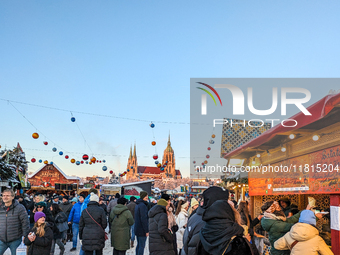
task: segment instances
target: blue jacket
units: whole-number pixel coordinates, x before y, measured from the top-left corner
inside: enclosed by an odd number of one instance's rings
[[[143,200],[143,199],[137,199],[136,203],[135,212],[135,222],[134,227],[135,235],[138,236],[146,236],[146,233],[149,233],[148,214],[148,210],[147,208],[148,202],[144,201]]]
[[[90,195],[88,195],[85,199],[81,207],[81,212],[80,213],[82,213],[82,211],[86,209],[88,204],[90,201]]]
[[[68,218],[68,222],[71,222],[79,224],[81,213],[81,208],[83,203],[78,202],[78,203],[75,204],[72,208]]]

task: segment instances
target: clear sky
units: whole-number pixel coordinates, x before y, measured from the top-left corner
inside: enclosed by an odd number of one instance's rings
[[[139,165],[153,165],[152,155],[156,152],[151,142],[155,136],[157,153],[161,156],[165,148],[169,132],[176,157],[176,167],[182,171],[184,176],[189,176],[190,154],[190,78],[239,77],[339,77],[339,66],[340,52],[339,45],[340,1],[173,1],[88,1],[84,0],[36,1],[11,1],[0,1],[0,99],[1,118],[0,135],[0,146],[11,148],[20,142],[29,160],[33,157],[54,162],[66,173],[81,176],[96,174],[105,176],[100,164],[76,166],[52,151],[53,146],[77,159],[85,152],[107,161],[106,165],[117,173],[125,170],[130,146],[136,142]],[[15,106],[43,135],[35,141],[31,136],[36,130],[16,111]],[[15,103],[9,104],[6,100],[16,101],[68,110],[60,111]],[[39,163],[29,164],[29,170],[34,171],[41,167]],[[106,115],[146,121],[126,120],[98,115]],[[76,119],[75,123],[70,122],[71,110]],[[87,142],[87,147],[76,124],[77,123]],[[156,126],[152,131],[149,125],[153,120]],[[50,141],[48,146],[43,145],[44,140]],[[89,115],[75,112],[94,113]],[[186,124],[177,124],[173,122],[182,122]]]

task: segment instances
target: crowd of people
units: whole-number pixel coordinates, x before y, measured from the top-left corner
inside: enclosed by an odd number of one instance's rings
[[[3,191],[2,200],[0,207],[0,255],[10,248],[11,255],[16,254],[17,247],[23,242],[28,248],[28,255],[43,255],[54,254],[55,246],[59,245],[60,255],[64,254],[66,241],[72,239],[71,253],[77,250],[78,236],[81,245],[79,254],[92,255],[101,255],[110,234],[113,255],[125,255],[127,250],[134,246],[137,239],[136,255],[143,255],[147,240],[149,244],[149,251],[151,255],[255,255],[261,254],[255,241],[256,237],[265,237],[254,231],[256,225],[268,234],[272,255],[296,254],[301,255],[329,255],[333,254],[316,228],[316,223],[323,215],[309,206],[304,211],[299,211],[291,205],[288,198],[283,198],[279,201],[271,201],[264,203],[261,209],[263,213],[254,219],[250,216],[248,201],[237,202],[230,200],[229,191],[218,187],[210,187],[200,196],[196,198],[174,197],[164,194],[150,202],[149,194],[145,191],[141,191],[138,199],[132,195],[129,200],[117,193],[114,197],[100,195],[97,189],[91,189],[88,196],[82,195],[71,198],[65,195],[61,198],[57,195],[50,197],[37,194],[30,200],[21,196],[15,197],[14,191],[9,189]],[[108,226],[110,231],[105,233]]]

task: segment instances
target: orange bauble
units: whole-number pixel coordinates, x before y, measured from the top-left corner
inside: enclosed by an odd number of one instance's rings
[[[214,138],[216,137],[214,133],[211,137]]]
[[[48,164],[48,161],[46,160],[45,159],[44,164]]]
[[[154,146],[156,145],[156,142],[154,141],[153,140],[151,144]]]
[[[37,133],[33,133],[32,136],[34,139],[38,139],[39,138],[39,134]]]
[[[95,163],[96,162],[96,158],[94,157],[92,157],[91,160],[92,163]]]
[[[160,168],[162,166],[160,162],[158,165],[157,163],[157,167]]]
[[[71,163],[75,163],[75,159],[71,159],[70,161]]]
[[[92,165],[92,162],[90,160],[89,164]]]

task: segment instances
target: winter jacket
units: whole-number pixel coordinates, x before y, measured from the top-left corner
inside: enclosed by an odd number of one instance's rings
[[[285,208],[282,208],[282,210],[287,218],[288,216],[291,211],[291,206],[290,205]]]
[[[149,221],[149,247],[150,255],[175,255],[173,244],[173,237],[171,233],[168,228],[168,218],[165,206],[155,205],[151,209],[148,213]]]
[[[243,236],[244,229],[236,222],[233,209],[226,200],[218,200],[204,211],[202,218],[206,223],[200,232],[200,241],[198,245],[198,254],[218,255],[224,254],[227,255],[254,255],[250,244]]]
[[[183,248],[185,252],[186,255],[197,255],[196,248],[200,240],[200,238],[199,233],[201,229],[205,224],[205,223],[202,219],[202,217],[204,210],[202,207],[198,207],[196,212],[193,216],[189,218],[187,225],[187,227],[185,230],[183,238]]]
[[[90,201],[90,195],[88,195],[84,200],[84,201],[81,206],[81,214],[83,211],[84,210],[86,209],[88,204]]]
[[[29,230],[29,222],[27,213],[25,207],[17,201],[13,200],[11,205],[7,209],[4,204],[4,203],[0,205],[0,240],[3,242],[10,242],[18,239],[27,234]]]
[[[24,240],[24,244],[28,246],[28,255],[46,255],[50,254],[52,244],[53,236],[53,232],[50,223],[46,223],[45,230],[45,234],[43,237],[39,237],[37,234],[35,239],[32,243],[28,238],[28,234],[26,235],[25,236]],[[36,228],[34,226],[28,233],[33,232],[36,234]]]
[[[117,204],[111,211],[110,217],[111,227],[111,246],[120,251],[125,251],[130,249],[130,229],[133,224],[134,224],[134,220],[130,212],[126,206],[121,204]]]
[[[147,232],[148,233],[149,233],[148,216],[148,211],[147,207],[148,203],[142,199],[137,199],[136,203],[135,212],[135,223],[134,227],[135,235],[137,236],[141,236],[145,237]]]
[[[62,233],[59,231],[58,226],[59,225],[65,222],[67,222],[67,217],[65,213],[64,212],[60,212],[54,217],[52,216],[54,223],[53,227],[52,227],[54,238],[54,239],[58,239],[62,238]]]
[[[108,214],[107,209],[107,204],[106,206],[103,202],[103,204],[99,204],[99,205],[104,211],[106,216]]]
[[[130,202],[127,206],[127,207],[131,213],[134,219],[135,210],[136,204],[136,203],[132,201],[133,202]]]
[[[66,203],[61,203],[59,206],[62,210],[67,216],[68,218],[69,216],[69,215],[73,206],[68,200]]]
[[[111,210],[117,205],[118,198],[115,198],[111,200],[108,205],[107,211],[110,215],[111,214]]]
[[[82,203],[79,202],[75,204],[72,208],[70,213],[68,217],[68,222],[71,222],[79,224],[81,213],[81,211]]]
[[[317,254],[326,255],[333,255],[333,252],[329,248],[324,241],[319,235],[319,231],[314,226],[304,223],[298,223],[293,226],[289,232],[275,242],[274,245],[275,249],[280,250],[288,250],[295,241],[299,241],[298,242],[291,251],[290,255],[319,255]]]
[[[79,224],[79,237],[82,241],[82,250],[87,251],[100,250],[104,248],[105,244],[105,229],[107,226],[107,218],[104,211],[97,202],[91,200],[88,204],[86,209],[82,212]]]
[[[298,222],[300,216],[300,212],[291,217],[286,219],[286,221],[276,220],[263,217],[261,220],[261,225],[265,231],[269,232],[269,240],[271,244],[272,248],[271,249],[271,254],[274,255],[289,255],[291,251],[287,250],[276,250],[274,247],[274,242],[285,235],[286,233],[290,231],[291,227],[296,223]]]
[[[182,209],[178,215],[176,217],[176,224],[177,224],[179,229],[176,233],[177,239],[177,247],[178,249],[182,249],[183,247],[183,237],[185,230],[186,227],[184,226],[187,224],[188,220],[188,212],[184,209]]]

